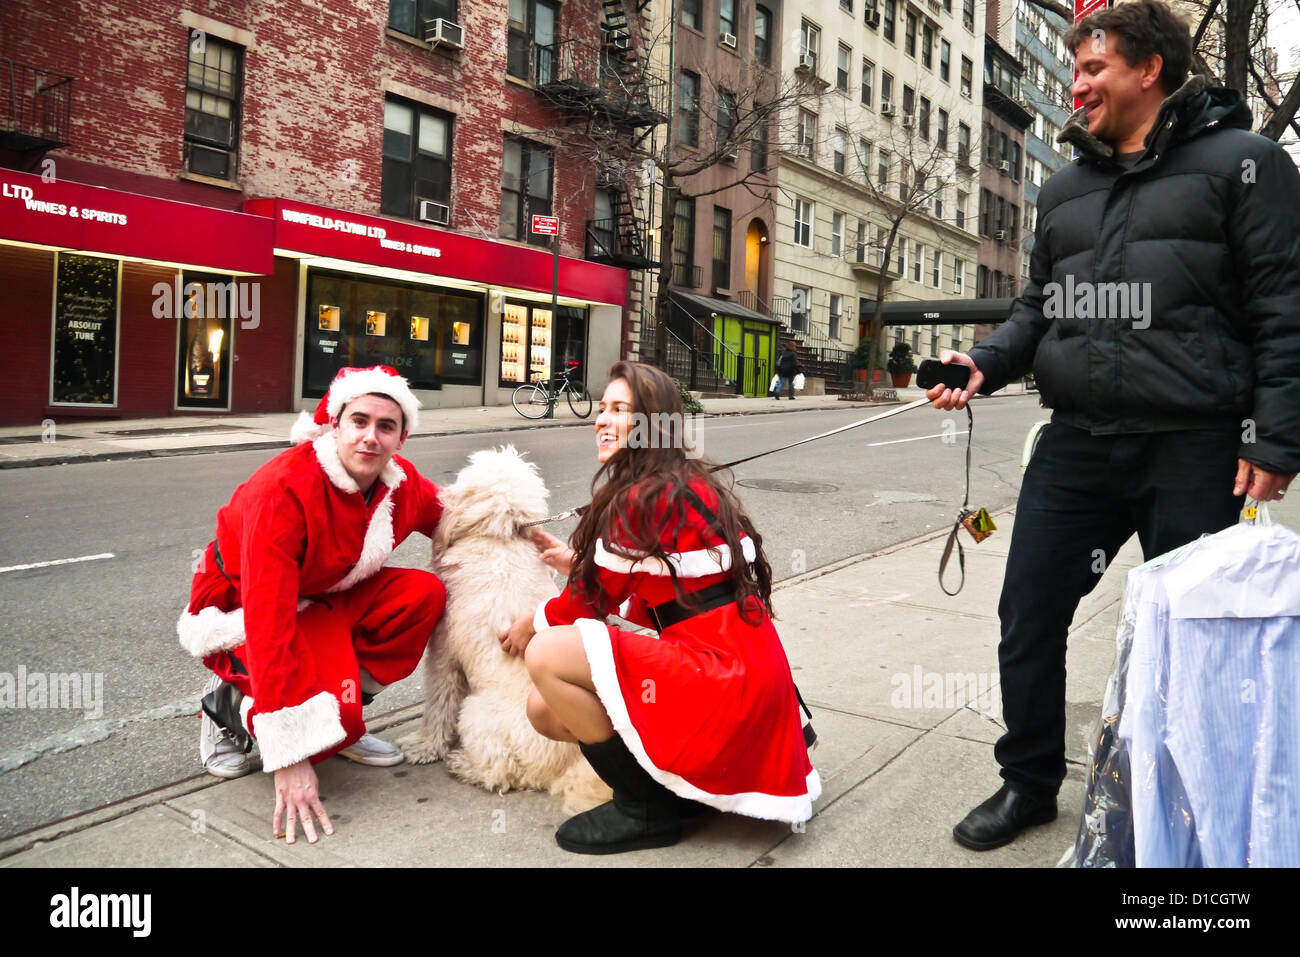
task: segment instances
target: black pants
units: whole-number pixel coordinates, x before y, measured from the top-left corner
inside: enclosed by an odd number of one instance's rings
[[[1002,630],[998,653],[1006,731],[994,748],[1003,779],[1039,796],[1055,795],[1065,775],[1066,634],[1081,599],[1092,591],[1115,554],[1136,530],[1147,560],[1237,522],[1244,498],[1232,496],[1240,438],[1235,431],[1186,431],[1098,437],[1083,430],[1055,423],[1045,428],[1021,485],[999,611]]]

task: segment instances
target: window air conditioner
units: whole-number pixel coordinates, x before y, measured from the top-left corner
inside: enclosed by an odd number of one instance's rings
[[[1009,175],[1011,171],[1011,162],[1003,161],[999,163],[998,168],[999,172],[1004,175]]]
[[[1008,236],[1008,232],[1005,230],[997,230],[994,236],[995,240],[1001,242],[1007,240]]]
[[[915,126],[915,116],[912,114],[905,114],[902,119],[902,124],[904,128],[911,128]]]
[[[444,225],[449,224],[450,210],[448,205],[438,203],[426,200],[421,200],[419,206],[419,217],[421,221]]]
[[[738,157],[738,150],[734,148],[722,155],[722,160],[734,163]]]
[[[972,98],[972,93],[969,91],[962,91],[961,94],[962,97],[971,100]]]
[[[462,26],[446,19],[439,18],[424,21],[423,32],[423,39],[435,45],[445,45],[460,49],[464,47],[464,30]]]
[[[797,68],[808,70],[815,70],[816,66],[816,58],[815,54],[809,52],[805,52],[800,54]]]
[[[737,39],[735,35],[730,33],[722,33],[719,41],[724,45],[734,49],[737,45]]]
[[[890,102],[887,101],[882,103],[881,110],[882,116],[891,117],[896,116],[896,107]]]

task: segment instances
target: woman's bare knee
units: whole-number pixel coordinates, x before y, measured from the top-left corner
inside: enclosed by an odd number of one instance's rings
[[[530,723],[538,733],[553,740],[570,741],[576,740],[571,733],[558,719],[546,703],[535,687],[530,693],[526,707],[526,714]]]

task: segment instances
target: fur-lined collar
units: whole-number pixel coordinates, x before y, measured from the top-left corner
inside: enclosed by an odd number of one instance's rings
[[[1149,147],[1161,132],[1172,129],[1182,119],[1176,115],[1181,113],[1186,105],[1206,90],[1206,79],[1200,75],[1193,75],[1177,90],[1162,102],[1153,125],[1146,138],[1144,146]],[[1089,132],[1085,107],[1079,107],[1066,121],[1057,137],[1057,142],[1075,146],[1082,152],[1094,158],[1111,159],[1116,155],[1112,145],[1101,140]]]
[[[311,443],[320,466],[334,486],[344,492],[351,493],[360,493],[359,486],[343,466],[337,450],[337,444],[332,431],[325,433]],[[379,481],[391,490],[400,486],[405,479],[405,472],[393,457],[385,466],[379,477]]]

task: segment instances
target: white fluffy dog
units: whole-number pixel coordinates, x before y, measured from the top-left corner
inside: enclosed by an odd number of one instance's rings
[[[503,793],[513,788],[545,790],[562,798],[568,811],[584,810],[609,799],[611,793],[582,756],[577,745],[549,740],[534,730],[524,712],[532,684],[522,658],[508,656],[497,637],[524,614],[532,615],[540,601],[558,594],[553,573],[542,561],[523,524],[547,517],[548,492],[534,465],[524,460],[512,446],[473,453],[453,484],[440,490],[444,511],[434,538],[432,568],[447,588],[447,606],[425,655],[425,710],[420,728],[398,741],[410,761],[425,764],[445,758],[448,769],[463,781]]]

